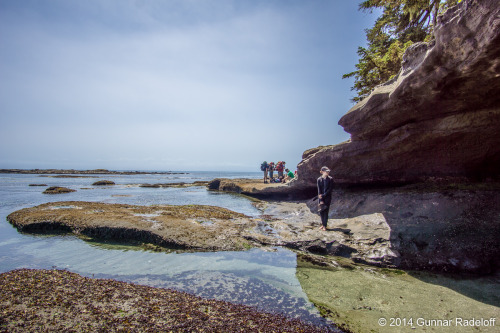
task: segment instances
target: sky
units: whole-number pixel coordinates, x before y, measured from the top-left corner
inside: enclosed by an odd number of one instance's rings
[[[373,25],[377,14],[358,11],[359,0],[125,0],[0,0],[0,168],[57,168],[131,170],[260,171],[261,161],[286,161],[289,168],[294,170],[305,150],[321,145],[338,144],[350,136],[336,123],[352,106],[352,79],[342,79],[342,74],[353,71],[357,62],[357,48],[366,44],[365,29]]]

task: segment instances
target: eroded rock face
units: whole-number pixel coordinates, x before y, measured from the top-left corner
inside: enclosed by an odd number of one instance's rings
[[[389,259],[398,267],[410,269],[448,271],[478,273],[492,273],[500,267],[500,243],[500,196],[494,190],[453,190],[435,191],[415,190],[410,187],[399,190],[353,191],[335,191],[330,209],[331,222],[333,226],[350,230],[354,242],[361,244],[366,254],[358,259],[367,263],[385,262]],[[389,249],[396,256],[392,257],[385,252]],[[380,238],[374,235],[379,229]]]
[[[481,180],[500,177],[500,7],[497,0],[464,1],[439,18],[434,42],[417,44],[408,49],[404,57],[401,71],[395,79],[375,89],[371,95],[353,107],[338,123],[351,135],[351,140],[337,145],[314,148],[305,152],[302,161],[298,166],[299,182],[302,187],[314,186],[320,167],[325,165],[330,168],[337,183],[351,184],[397,183],[436,180],[454,181]]]

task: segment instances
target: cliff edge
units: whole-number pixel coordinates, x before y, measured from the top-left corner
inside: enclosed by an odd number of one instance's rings
[[[353,107],[338,122],[351,136],[350,140],[336,145],[316,147],[304,152],[302,161],[298,165],[298,179],[294,186],[295,191],[313,193],[320,168],[325,165],[331,169],[336,186],[329,214],[331,227],[342,227],[342,219],[357,220],[364,222],[360,230],[368,232],[381,220],[388,230],[382,242],[388,251],[378,251],[376,245],[381,239],[373,240],[371,247],[375,255],[369,260],[409,269],[422,269],[484,273],[491,273],[500,267],[500,212],[500,17],[500,7],[497,0],[465,0],[439,17],[434,42],[414,44],[405,52],[400,73],[392,80],[378,87],[366,98]]]
[[[499,179],[500,171],[500,8],[496,0],[462,1],[439,18],[435,31],[435,40],[431,43],[419,43],[412,46],[405,53],[401,70],[396,78],[378,87],[365,99],[354,106],[338,122],[351,136],[351,140],[336,145],[313,148],[303,153],[303,160],[298,164],[299,184],[305,187],[314,187],[319,168],[324,165],[330,167],[337,184],[370,184],[409,183],[427,181],[481,181],[489,179]]]

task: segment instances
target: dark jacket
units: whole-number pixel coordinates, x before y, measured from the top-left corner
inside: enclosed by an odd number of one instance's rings
[[[326,202],[330,202],[331,200],[331,192],[333,188],[333,179],[330,175],[325,178],[321,177],[318,178],[317,183],[318,191],[318,195],[322,195],[322,200]]]

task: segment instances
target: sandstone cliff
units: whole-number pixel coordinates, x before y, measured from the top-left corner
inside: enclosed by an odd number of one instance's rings
[[[336,145],[316,147],[304,152],[302,161],[298,166],[298,181],[293,185],[296,191],[313,193],[321,165],[330,167],[337,187],[330,208],[330,227],[340,227],[338,219],[360,219],[364,223],[360,230],[369,232],[380,218],[387,223],[387,236],[380,239],[388,251],[377,253],[377,239],[371,246],[374,253],[373,260],[406,268],[479,272],[492,272],[500,267],[500,213],[499,209],[500,195],[499,183],[500,179],[500,8],[498,0],[465,0],[439,17],[435,32],[435,42],[415,44],[405,52],[401,71],[396,78],[377,88],[365,99],[356,105],[341,118],[339,123],[351,136],[350,140]]]
[[[300,185],[307,187],[314,186],[314,181],[322,164],[330,167],[337,183],[349,184],[402,183],[435,180],[456,181],[481,180],[500,177],[500,8],[497,0],[464,1],[439,18],[435,33],[435,42],[415,44],[406,51],[400,73],[396,78],[375,89],[371,95],[356,105],[341,118],[339,123],[352,136],[349,141],[335,145],[310,149],[303,154],[303,160],[298,166]]]

